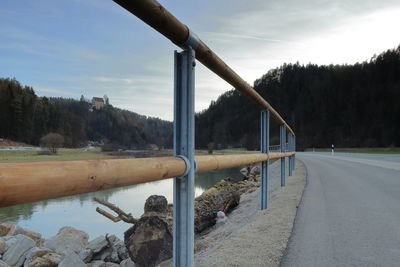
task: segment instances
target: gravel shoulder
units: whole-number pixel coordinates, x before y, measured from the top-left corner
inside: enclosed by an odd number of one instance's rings
[[[242,196],[241,202],[238,208],[228,215],[228,220],[209,229],[207,232],[196,237],[196,245],[195,266],[279,266],[282,257],[287,246],[288,240],[291,234],[298,206],[301,199],[306,181],[307,172],[303,162],[296,160],[296,169],[291,177],[287,177],[287,183],[286,187],[282,187],[277,186],[280,175],[279,171],[280,163],[276,162],[270,166],[270,172],[271,180],[270,205],[267,210],[259,211],[259,189],[252,193]]]

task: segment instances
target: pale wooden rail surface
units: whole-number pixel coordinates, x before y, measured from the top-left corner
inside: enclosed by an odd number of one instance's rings
[[[158,157],[154,158],[96,160],[74,161],[48,162],[20,163],[0,163],[0,207],[3,207],[49,199],[109,189],[182,176],[186,168],[185,163],[180,157]],[[286,153],[223,155],[214,155],[196,156],[198,173],[248,165],[268,160],[291,156],[293,152]]]

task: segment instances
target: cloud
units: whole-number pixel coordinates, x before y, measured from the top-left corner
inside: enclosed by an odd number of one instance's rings
[[[209,35],[212,39],[218,38],[221,40],[226,40],[226,38],[237,39],[235,38],[244,39],[249,39],[262,41],[271,42],[289,42],[287,41],[279,40],[275,39],[262,37],[256,36],[247,35],[243,34],[235,34],[223,32],[224,33],[218,32],[203,32],[206,36]]]
[[[342,63],[351,63],[368,59],[373,54],[394,46],[400,40],[393,30],[396,25],[400,25],[396,17],[400,18],[400,13],[396,11],[400,4],[398,1],[324,1],[316,0],[304,1],[285,0],[281,1],[256,1],[243,10],[232,10],[232,6],[236,6],[236,0],[230,3],[230,15],[219,9],[220,19],[211,18],[220,24],[214,26],[212,31],[204,31],[200,38],[207,43],[222,58],[241,76],[250,83],[272,68],[277,67],[284,63],[294,63],[298,60],[302,63],[314,62],[319,64]],[[393,18],[390,22],[388,18]]]
[[[155,84],[153,83],[160,84],[164,84],[168,83],[168,79],[165,79],[165,77],[160,77],[148,75],[133,75],[124,77],[106,76],[96,76],[91,78],[95,81],[107,83],[125,84],[129,85],[146,84],[150,83]]]
[[[0,72],[20,78],[28,84],[34,85],[36,90],[43,95],[78,97],[83,94],[87,97],[108,95],[113,105],[147,115],[172,120],[174,63],[173,50],[180,50],[159,34],[113,2],[102,0],[74,0],[67,2],[47,0],[33,1],[8,1],[0,10],[0,58]],[[286,0],[276,1],[254,0],[250,2],[241,0],[221,1],[204,0],[200,3],[180,0],[162,2],[184,23],[190,26],[209,47],[250,84],[269,70],[282,64],[296,62],[326,64],[352,63],[370,58],[373,54],[398,45],[400,41],[397,28],[400,23],[400,2],[396,0],[369,1],[361,0],[344,1],[336,0]],[[202,65],[196,64],[196,111],[204,109],[223,92],[233,88]]]
[[[52,96],[56,97],[61,96],[72,97],[76,98],[80,96],[78,93],[66,91],[66,90],[50,88],[40,87],[42,86],[37,86],[33,85],[33,87],[36,93],[41,96]]]

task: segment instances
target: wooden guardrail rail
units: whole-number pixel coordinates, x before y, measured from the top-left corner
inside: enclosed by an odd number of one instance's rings
[[[182,176],[186,169],[185,163],[180,157],[158,157],[156,158],[124,159],[98,160],[45,162],[21,163],[0,163],[0,207],[3,207],[49,199],[86,193],[143,183]],[[291,156],[293,152],[284,153],[225,155],[217,155],[197,156],[197,172],[201,173],[252,164],[272,159]]]

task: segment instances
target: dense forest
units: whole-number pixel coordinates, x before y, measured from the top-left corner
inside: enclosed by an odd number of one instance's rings
[[[397,49],[393,49],[373,57],[368,61],[351,65],[338,65],[320,66],[312,64],[305,65],[295,64],[286,64],[278,68],[271,70],[261,78],[255,81],[254,87],[282,116],[294,130],[297,136],[297,145],[299,149],[318,147],[330,147],[331,143],[338,147],[379,147],[400,146],[400,45]],[[196,115],[196,126],[197,132],[196,141],[197,147],[205,147],[212,142],[220,147],[237,146],[242,145],[251,149],[257,149],[259,145],[259,125],[260,109],[250,100],[236,91],[232,90],[223,94],[206,109]],[[279,133],[278,125],[271,123],[271,144],[277,144]]]
[[[291,64],[286,64],[270,71],[254,83],[254,87],[282,116],[297,134],[297,149],[327,147],[334,143],[336,147],[381,147],[400,146],[400,46],[373,57],[368,61],[351,65],[331,65],[327,66]],[[172,147],[172,123],[155,118],[148,117],[107,105],[100,109],[93,109],[91,104],[82,97],[80,101],[72,99],[38,97],[30,86],[22,86],[16,79],[0,79],[0,137],[35,145],[39,144],[40,138],[50,132],[55,132],[64,136],[66,147],[81,147],[89,141],[101,141],[116,148],[145,148],[147,144],[156,144],[160,147]],[[205,148],[212,142],[216,148],[235,147],[245,147],[249,149],[259,149],[259,124],[260,110],[257,105],[239,92],[232,90],[223,94],[206,109],[196,115],[196,148]],[[278,144],[279,129],[277,124],[271,117],[271,144]]]
[[[89,140],[105,143],[109,148],[119,148],[132,149],[145,148],[147,144],[156,144],[160,147],[172,147],[172,123],[161,119],[148,117],[125,110],[118,109],[110,105],[106,105],[100,109],[93,108],[91,104],[82,97],[80,101],[72,99],[38,97],[31,86],[22,86],[16,79],[0,79],[0,137],[29,144],[38,145],[41,137],[51,132],[60,133],[64,138],[64,147],[81,147],[87,144]]]

